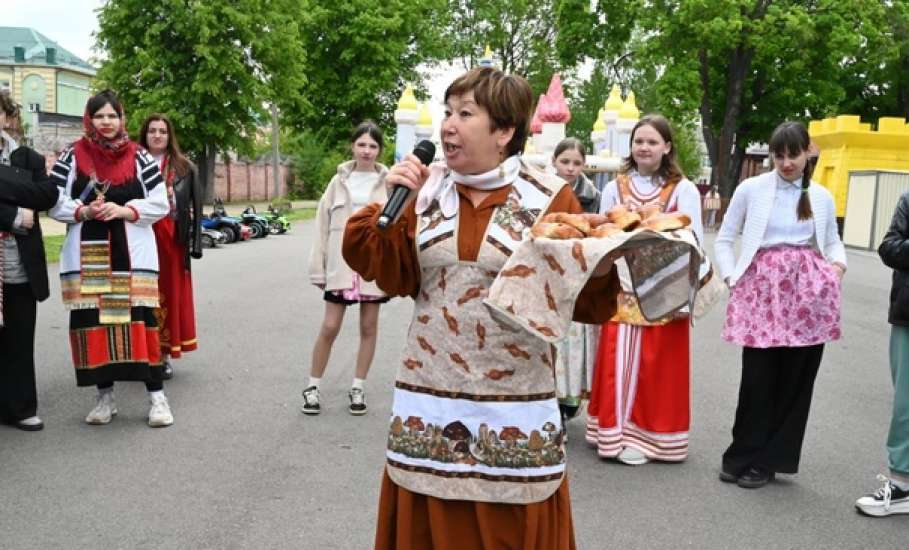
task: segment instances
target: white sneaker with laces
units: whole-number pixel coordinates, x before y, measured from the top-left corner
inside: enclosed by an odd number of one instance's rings
[[[111,422],[113,416],[116,416],[118,412],[112,391],[107,391],[98,393],[95,407],[90,412],[85,419],[85,422],[92,425],[105,425]]]
[[[635,448],[626,446],[617,457],[619,461],[625,464],[635,466],[647,464],[649,460],[643,452]]]
[[[887,477],[878,473],[877,480],[882,482],[883,486],[873,493],[864,496],[858,499],[855,503],[856,508],[861,512],[867,515],[878,517],[888,516],[894,514],[909,514],[909,491],[903,490],[898,487]]]
[[[167,399],[163,392],[150,392],[150,400],[151,404],[148,416],[148,425],[151,427],[165,427],[173,425],[174,419]]]

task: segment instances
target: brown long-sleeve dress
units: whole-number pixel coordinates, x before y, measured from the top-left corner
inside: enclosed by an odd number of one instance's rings
[[[396,383],[396,402],[400,391],[409,400],[419,400],[427,392],[420,387],[420,376],[434,368],[471,373],[486,369],[486,374],[471,381],[458,381],[460,392],[431,391],[434,395],[458,393],[463,399],[449,399],[451,410],[485,401],[525,401],[510,394],[497,395],[509,380],[518,385],[522,359],[517,356],[503,363],[490,354],[496,338],[507,330],[480,317],[458,316],[459,307],[483,301],[474,299],[479,288],[483,294],[498,271],[489,269],[483,258],[503,248],[495,236],[510,233],[520,241],[520,230],[530,225],[541,213],[559,211],[578,213],[582,210],[570,187],[529,168],[521,173],[521,182],[493,191],[475,208],[466,189],[458,184],[459,212],[446,232],[445,222],[431,210],[418,216],[411,205],[399,221],[385,232],[374,227],[380,211],[378,204],[369,206],[350,217],[344,237],[343,256],[350,266],[367,280],[373,280],[390,296],[413,296],[416,302],[412,334],[426,324],[428,334],[434,335],[452,330],[460,338],[468,337],[480,347],[475,356],[453,335],[449,343],[414,336],[424,351],[405,358]],[[375,548],[395,550],[485,548],[509,548],[557,550],[575,549],[569,491],[563,472],[564,462],[561,436],[534,430],[522,449],[540,449],[540,454],[524,460],[522,472],[549,467],[550,475],[536,478],[446,470],[450,462],[476,469],[478,460],[494,467],[503,465],[493,461],[519,447],[517,443],[505,444],[506,431],[513,433],[512,426],[500,427],[503,446],[493,450],[492,445],[500,443],[493,429],[496,420],[481,424],[478,433],[458,442],[457,429],[470,423],[452,422],[444,428],[423,425],[420,416],[407,416],[406,429],[398,416],[389,436],[389,463],[383,476]],[[619,284],[614,269],[608,276],[591,279],[578,298],[574,316],[579,322],[602,323],[614,313]],[[456,257],[445,267],[420,265],[430,248],[448,239]],[[545,196],[545,208],[530,210],[516,205],[536,188]],[[460,270],[485,273],[484,285],[458,287]],[[552,388],[551,400],[556,413],[550,357],[544,354],[542,374]],[[445,322],[432,330],[431,305],[441,306]],[[446,343],[458,351],[441,360]],[[435,457],[434,468],[421,467]],[[421,237],[436,231],[434,238]],[[421,440],[430,448],[419,447]]]

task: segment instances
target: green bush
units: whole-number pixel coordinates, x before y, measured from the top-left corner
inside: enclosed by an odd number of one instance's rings
[[[285,151],[292,157],[293,167],[296,180],[289,193],[291,199],[319,199],[327,185],[336,172],[338,164],[350,159],[350,154],[346,144],[330,145],[321,140],[311,132],[305,131],[287,140]]]

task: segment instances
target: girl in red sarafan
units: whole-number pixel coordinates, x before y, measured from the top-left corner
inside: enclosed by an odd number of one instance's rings
[[[146,148],[158,163],[165,180],[170,208],[169,214],[153,225],[159,258],[159,281],[160,307],[155,311],[159,324],[161,352],[165,379],[171,379],[173,372],[169,357],[179,358],[183,353],[197,349],[192,279],[190,257],[198,259],[202,257],[201,244],[201,191],[194,166],[182,153],[171,120],[163,114],[152,114],[143,123],[139,137],[139,144]]]
[[[629,465],[642,465],[652,460],[678,462],[687,459],[690,418],[690,325],[687,310],[652,323],[642,316],[631,285],[630,275],[624,260],[617,263],[623,290],[616,316],[602,327],[588,409],[587,442],[596,446],[599,456],[613,458]],[[620,174],[604,187],[600,208],[603,213],[619,203],[633,209],[656,207],[665,212],[681,212],[690,217],[692,229],[702,244],[703,240],[699,191],[683,174],[677,163],[671,128],[668,120],[659,115],[649,115],[638,121],[631,134],[630,154]]]

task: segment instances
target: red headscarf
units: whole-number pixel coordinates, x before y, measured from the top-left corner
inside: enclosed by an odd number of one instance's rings
[[[94,127],[91,116],[87,107],[83,117],[83,123],[85,135],[74,144],[78,173],[89,177],[93,176],[101,182],[109,181],[113,185],[125,184],[136,175],[135,155],[137,150],[137,144],[129,139],[125,129],[126,125],[125,113],[119,112],[121,124],[117,134],[111,138],[106,138]]]

